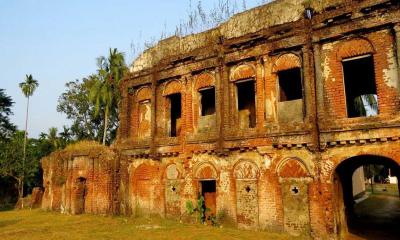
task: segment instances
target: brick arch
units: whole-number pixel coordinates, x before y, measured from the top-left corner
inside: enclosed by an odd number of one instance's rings
[[[203,88],[214,86],[215,80],[214,76],[212,74],[208,73],[202,73],[194,77],[195,86],[195,90],[197,90]]]
[[[173,80],[166,83],[165,82],[165,86],[163,90],[163,96],[166,96],[177,93],[181,93],[183,88],[182,87],[182,83],[178,80]]]
[[[133,177],[134,180],[146,180],[157,179],[159,175],[159,166],[151,165],[144,163],[143,163],[137,167],[134,172]]]
[[[295,178],[310,177],[310,175],[309,171],[304,163],[300,159],[294,158],[289,158],[284,160],[278,165],[277,172],[278,176],[284,178]]]
[[[276,73],[280,71],[287,70],[295,68],[301,68],[301,60],[299,56],[293,53],[285,53],[277,58],[274,63],[273,66],[273,72]]]
[[[368,54],[372,54],[375,52],[374,48],[372,44],[369,40],[362,38],[355,38],[342,42],[338,48],[336,55],[337,55],[337,59],[340,61],[343,59]]]
[[[209,162],[205,162],[198,164],[194,169],[194,177],[197,179],[216,179],[218,178],[218,174],[216,169],[213,164],[212,164]]]
[[[234,81],[246,79],[255,78],[256,74],[255,67],[253,64],[242,64],[233,68],[230,75],[230,81]]]
[[[233,169],[234,177],[237,179],[252,179],[254,180],[259,178],[259,169],[257,165],[252,161],[246,160],[239,160],[235,165]]]
[[[146,86],[143,87],[139,88],[136,93],[136,97],[135,98],[136,102],[140,102],[145,100],[149,100],[151,97],[151,93],[152,95],[150,87]]]

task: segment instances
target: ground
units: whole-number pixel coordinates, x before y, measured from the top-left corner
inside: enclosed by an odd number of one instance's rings
[[[143,218],[116,217],[88,215],[88,214],[72,216],[53,212],[47,212],[40,210],[15,210],[0,212],[0,239],[4,240],[11,239],[16,239],[20,240],[27,239],[31,240],[40,239],[128,239],[232,239],[268,239],[281,240],[292,239],[303,239],[301,238],[294,238],[282,233],[257,232],[253,231],[245,231],[227,227],[220,228],[195,224],[182,224],[177,221],[154,218],[151,219]]]
[[[377,239],[384,240],[397,239],[400,234],[400,200],[399,196],[395,196],[378,194],[373,194],[369,198],[355,206],[355,216],[349,222],[350,232],[353,234],[347,238],[353,240],[360,239]]]

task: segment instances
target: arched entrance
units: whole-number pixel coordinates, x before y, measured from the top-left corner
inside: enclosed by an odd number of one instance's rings
[[[400,165],[391,159],[385,157],[370,155],[363,155],[349,158],[340,163],[335,170],[333,178],[334,187],[333,192],[335,215],[336,231],[343,237],[349,235],[366,239],[396,239],[400,234],[400,211],[399,182],[390,184],[386,180],[388,173],[398,179],[400,175]],[[386,191],[377,191],[378,187]],[[389,188],[395,190],[388,191]],[[376,189],[374,190],[374,183]]]

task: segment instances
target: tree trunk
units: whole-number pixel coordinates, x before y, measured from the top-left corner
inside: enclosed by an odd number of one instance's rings
[[[22,210],[24,206],[23,201],[23,178],[17,178],[18,186],[18,198],[21,202],[21,208]]]
[[[20,198],[22,202],[21,203],[22,208],[24,207],[23,205],[23,201],[22,201],[24,190],[24,186],[23,182],[24,182],[25,169],[26,153],[27,135],[28,120],[29,112],[29,95],[27,98],[26,119],[25,125],[24,140],[23,154],[22,171],[22,177],[21,182],[22,182],[20,187],[21,191],[19,198]]]
[[[103,141],[103,145],[107,144],[106,143],[106,139],[108,124],[108,110],[106,110],[105,113],[105,121],[104,126]]]

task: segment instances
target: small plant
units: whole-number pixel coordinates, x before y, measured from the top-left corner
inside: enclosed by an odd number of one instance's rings
[[[205,208],[205,203],[204,198],[205,197],[201,196],[197,199],[197,206],[195,207],[192,202],[193,201],[188,200],[186,203],[186,209],[189,216],[193,215],[196,211],[197,215],[197,221],[203,224],[206,222],[206,218],[205,213],[210,210],[207,208]]]

